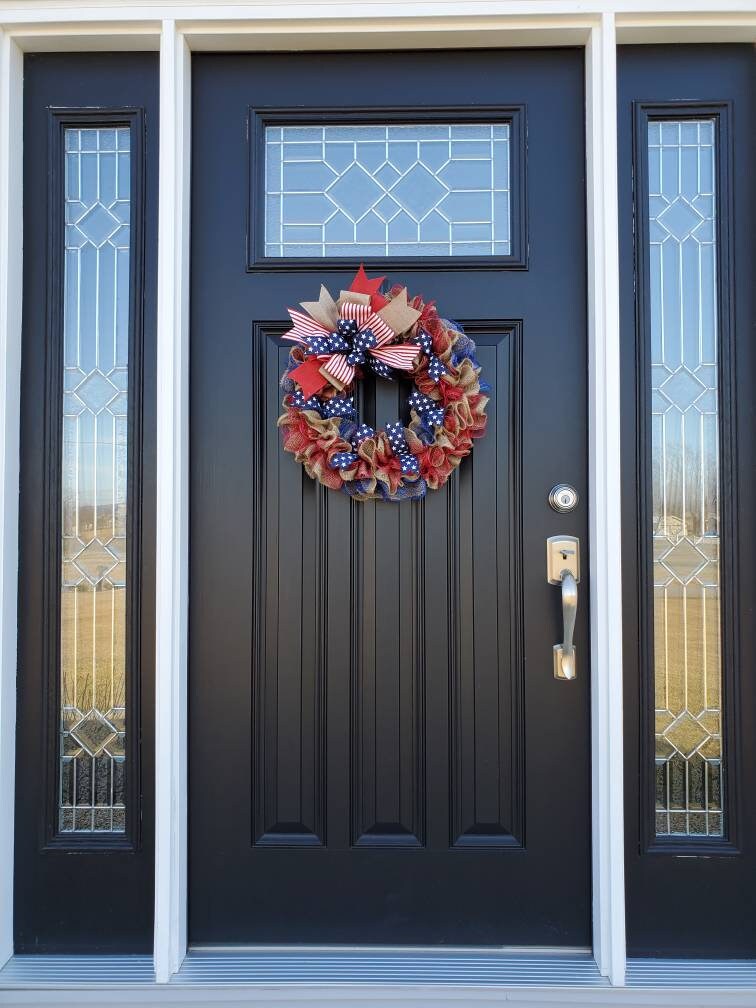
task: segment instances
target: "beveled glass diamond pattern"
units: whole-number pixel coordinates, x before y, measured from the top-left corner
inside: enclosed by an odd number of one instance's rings
[[[686,758],[690,757],[702,744],[708,740],[709,735],[698,720],[694,718],[686,711],[664,732],[664,738],[669,742]]]
[[[649,234],[651,346],[652,541],[654,561],[654,665],[656,704],[656,830],[658,835],[723,836],[721,672],[721,622],[719,582],[719,364],[717,356],[716,214],[713,122],[709,120],[649,123]]]
[[[99,413],[118,393],[117,387],[98,371],[92,371],[76,390],[76,394],[86,407],[94,413]]]
[[[129,234],[131,175],[129,128],[91,128],[65,130],[65,242],[62,455],[61,701],[59,807],[59,829],[63,832],[124,832],[125,826],[126,605],[130,239]]]
[[[660,386],[660,390],[673,406],[684,413],[706,390],[706,386],[693,374],[686,367],[682,367]]]
[[[436,207],[447,193],[446,187],[423,165],[415,164],[391,189],[392,196],[407,210],[415,221],[420,222],[432,208]]]
[[[74,565],[82,572],[92,585],[98,584],[118,563],[118,558],[111,553],[98,539],[93,539],[73,560]]]
[[[700,572],[707,565],[707,560],[700,550],[688,538],[683,538],[661,557],[661,561],[674,579],[686,584]]]
[[[330,198],[337,206],[345,211],[354,222],[358,220],[364,215],[366,203],[369,208],[383,195],[383,188],[374,182],[370,176],[360,165],[352,164],[336,181],[326,192]]]
[[[86,240],[97,246],[101,245],[115,233],[120,223],[108,210],[98,203],[84,217],[80,219],[77,226]]]
[[[97,710],[91,710],[70,730],[70,734],[73,739],[86,749],[90,756],[96,756],[104,749],[106,745],[114,739],[117,733],[115,728]]]
[[[400,211],[400,205],[390,196],[386,194],[375,206],[375,211],[383,222],[387,222],[393,219]]]
[[[703,221],[704,217],[681,196],[669,204],[656,219],[673,237],[680,241],[689,236],[694,229]]]
[[[266,128],[265,225],[265,255],[271,257],[509,255],[511,251],[509,170],[510,132],[508,124],[420,124],[389,126],[270,126]]]

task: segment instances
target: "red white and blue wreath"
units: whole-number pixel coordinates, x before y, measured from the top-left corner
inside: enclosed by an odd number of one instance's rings
[[[399,500],[424,496],[428,488],[439,489],[472,448],[472,440],[485,432],[488,388],[482,381],[474,342],[454,323],[439,317],[433,302],[425,303],[418,296],[409,301],[406,287],[394,286],[386,296],[379,291],[384,277],[369,279],[361,266],[349,289],[335,301],[323,285],[318,301],[301,303],[303,310],[288,309],[294,327],[282,337],[294,343],[282,381],[284,414],[277,421],[283,432],[283,448],[294,455],[310,477],[358,499]],[[406,428],[399,419],[380,431],[360,422],[355,405],[356,386],[366,368],[388,381],[405,374],[415,382],[408,398],[412,418]]]

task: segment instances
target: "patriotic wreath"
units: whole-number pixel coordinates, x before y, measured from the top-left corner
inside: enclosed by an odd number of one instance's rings
[[[335,302],[323,285],[317,302],[302,302],[303,311],[288,309],[294,327],[282,337],[294,343],[282,381],[284,413],[279,419],[285,450],[292,453],[311,478],[358,499],[398,500],[423,497],[428,489],[439,489],[472,448],[472,439],[484,435],[489,388],[481,382],[475,344],[456,323],[440,318],[433,303],[424,303],[418,296],[409,301],[406,287],[396,286],[385,296],[380,291],[384,277],[368,279],[362,265],[350,287]],[[379,431],[359,421],[355,404],[356,385],[366,366],[379,377],[391,380],[403,373],[415,381],[408,399],[411,419],[406,428],[399,419]]]

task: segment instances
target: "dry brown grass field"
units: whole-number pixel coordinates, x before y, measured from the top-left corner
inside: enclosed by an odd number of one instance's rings
[[[95,591],[90,586],[64,589],[61,610],[61,656],[63,676],[63,704],[76,706],[83,713],[94,707],[103,712],[125,704],[125,645],[126,589],[104,586]]]

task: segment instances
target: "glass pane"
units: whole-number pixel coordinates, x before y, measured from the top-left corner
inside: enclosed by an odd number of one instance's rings
[[[510,218],[510,129],[508,124],[427,124],[423,125],[295,126],[265,128],[265,255],[270,257],[451,256],[509,255],[511,251]]]
[[[66,129],[65,144],[64,387],[62,434],[61,714],[59,828],[63,832],[121,832],[125,831],[126,603],[127,462],[130,234],[130,132],[128,128]]]
[[[719,371],[717,321],[715,141],[713,121],[658,121],[649,123],[649,180],[652,493],[656,739],[656,835],[718,836],[723,834],[720,590]]]

